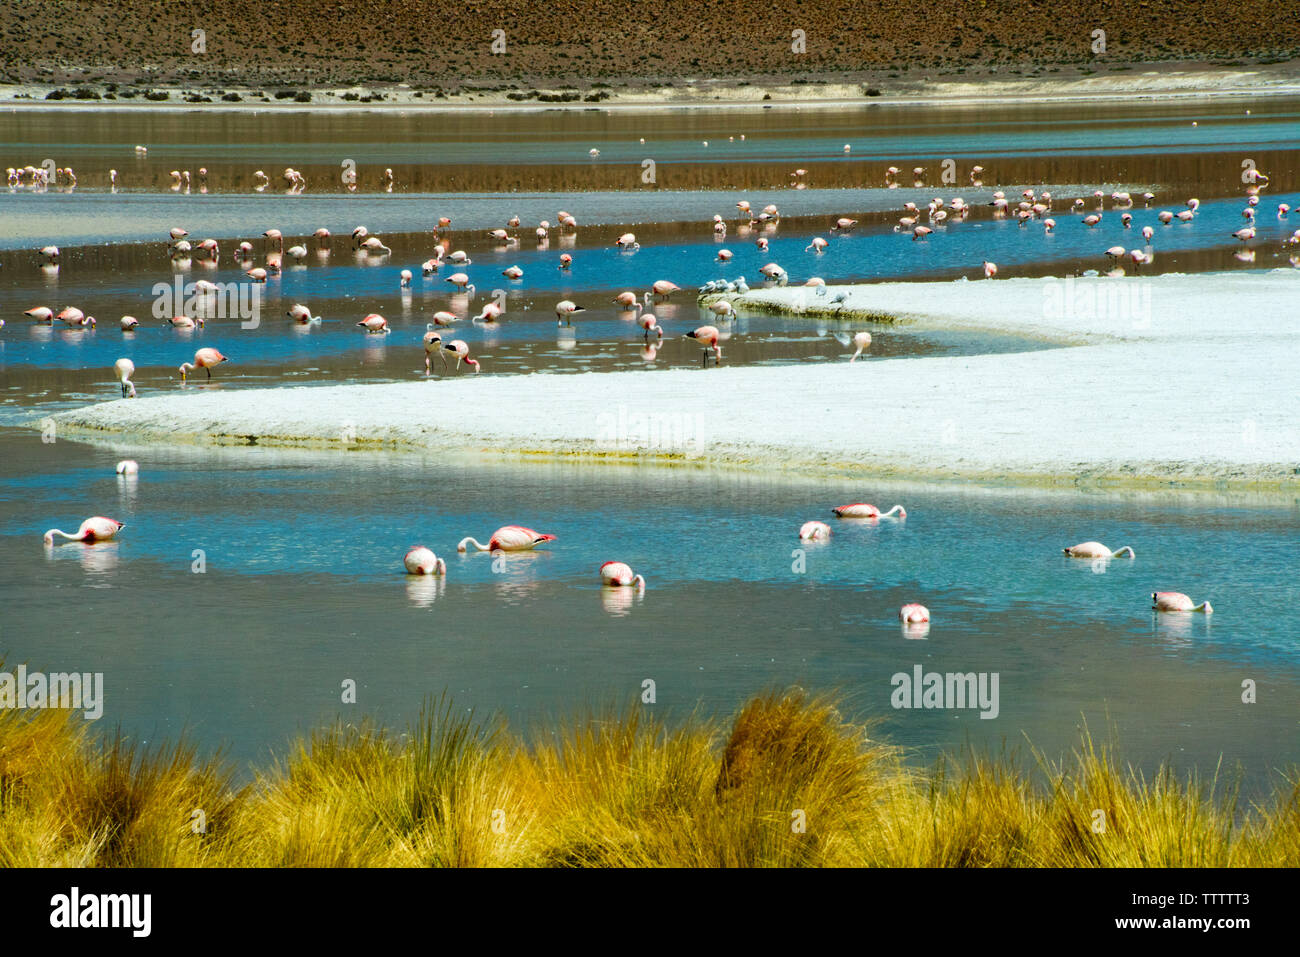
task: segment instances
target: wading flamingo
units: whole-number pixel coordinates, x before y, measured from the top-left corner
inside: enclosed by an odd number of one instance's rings
[[[444,281],[452,284],[462,291],[473,295],[477,292],[475,285],[469,281],[469,277],[464,272],[459,272],[453,274],[445,279]]]
[[[138,474],[139,470],[138,462],[130,459],[118,461],[116,468],[116,474],[124,476],[134,476]]]
[[[66,540],[90,543],[112,540],[125,525],[115,520],[100,516],[94,516],[83,521],[76,534],[70,534],[58,529],[51,529],[45,532],[43,537],[45,544],[50,545],[54,544],[54,536],[61,536]]]
[[[1120,557],[1135,558],[1135,551],[1129,546],[1125,546],[1113,552],[1101,543],[1094,541],[1088,541],[1063,549],[1063,553],[1069,557],[1090,559]]]
[[[866,349],[870,346],[872,339],[870,332],[863,331],[855,334],[852,341],[855,347],[855,351],[849,361],[853,363],[862,353]]]
[[[997,265],[989,261],[983,261],[983,271],[986,278],[991,279],[997,275],[998,269]]]
[[[136,389],[131,379],[135,370],[134,363],[127,357],[117,359],[114,365],[114,372],[120,384],[122,397],[136,398]]]
[[[1152,594],[1153,610],[1164,612],[1202,612],[1206,614],[1214,613],[1212,607],[1208,601],[1195,605],[1190,597],[1182,593],[1174,592],[1156,592]]]
[[[721,362],[721,348],[719,343],[720,333],[716,326],[705,325],[685,334],[684,337],[692,338],[700,342],[706,347],[703,351],[703,364],[707,369],[710,351],[715,355],[715,364]]]
[[[287,311],[286,315],[295,321],[302,323],[313,323],[321,321],[321,316],[312,316],[310,308],[301,303],[292,305]]]
[[[906,624],[915,624],[928,623],[930,620],[930,612],[926,607],[918,603],[910,603],[902,606],[899,611],[899,617],[902,622]]]
[[[369,314],[356,324],[358,327],[362,327],[369,333],[387,333],[391,331],[386,319],[382,315],[376,314]]]
[[[495,302],[486,302],[480,313],[472,318],[472,322],[479,322],[494,323],[504,314],[505,310],[503,306]]]
[[[453,340],[445,346],[443,350],[453,352],[457,355],[457,362],[456,369],[458,370],[462,361],[467,365],[472,367],[476,373],[480,371],[480,364],[478,360],[469,357],[469,346],[462,340]]]
[[[138,319],[132,316],[125,315],[120,318],[120,327],[123,332],[131,332],[140,324]]]
[[[437,557],[431,549],[423,546],[414,546],[404,555],[403,564],[408,574],[417,575],[423,575],[446,576],[446,564],[444,560]]]
[[[831,527],[825,523],[816,520],[806,522],[800,527],[799,534],[800,541],[823,541],[829,538],[831,534]]]
[[[423,342],[425,353],[426,376],[431,374],[431,360],[434,353],[438,354],[445,367],[446,362],[445,355],[442,349],[442,339],[440,334],[435,331],[435,325],[431,323],[427,325],[427,330],[423,337]]]
[[[682,288],[670,281],[666,280],[657,280],[652,285],[652,291],[654,295],[666,300],[673,292],[678,291]]]
[[[599,573],[603,585],[623,587],[632,586],[641,591],[645,590],[646,584],[644,576],[634,573],[632,568],[625,563],[616,561],[607,561],[600,566]]]
[[[869,518],[892,517],[906,518],[907,514],[902,505],[895,505],[887,512],[881,512],[875,505],[864,503],[855,503],[832,508],[833,513],[840,518]]]
[[[204,321],[200,316],[198,319],[183,315],[169,317],[163,321],[175,328],[190,330],[204,326]]]
[[[487,545],[482,544],[472,537],[466,537],[457,546],[458,552],[468,552],[471,546],[475,551],[528,551],[543,543],[556,540],[556,536],[551,534],[542,534],[524,526],[510,525],[499,528],[491,537]]]
[[[556,304],[555,310],[557,318],[557,326],[570,321],[572,314],[586,310],[580,306],[569,300],[562,300]]]
[[[35,307],[24,311],[24,314],[30,317],[37,322],[51,325],[55,314],[49,307]]]
[[[211,378],[211,367],[230,360],[215,348],[206,347],[196,351],[193,363],[184,363],[179,367],[183,380],[187,378],[187,373],[201,368],[205,370],[209,379]]]
[[[644,313],[639,320],[640,325],[645,330],[643,338],[648,342],[649,335],[653,330],[661,341],[663,337],[663,328],[659,326],[657,318],[654,314],[648,313]]]
[[[632,250],[639,250],[640,246],[634,234],[629,232],[621,235],[615,242],[614,245],[623,251]]]

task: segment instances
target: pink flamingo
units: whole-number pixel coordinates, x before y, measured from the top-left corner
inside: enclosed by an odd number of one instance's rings
[[[83,521],[75,534],[70,534],[58,529],[51,529],[45,532],[43,537],[45,544],[50,545],[54,544],[54,536],[58,535],[69,541],[80,541],[88,544],[103,541],[111,541],[124,526],[121,522],[101,516],[94,516]]]
[[[998,269],[997,264],[987,261],[983,261],[983,269],[986,279],[992,279],[997,275]]]
[[[530,528],[516,525],[500,527],[491,537],[488,544],[484,545],[472,537],[466,537],[457,546],[458,552],[467,552],[471,545],[475,551],[529,551],[543,543],[556,540],[556,535],[539,533]]]
[[[1113,552],[1101,543],[1094,541],[1088,541],[1063,549],[1064,554],[1070,557],[1090,559],[1121,557],[1135,558],[1135,551],[1129,546],[1125,546]]]
[[[183,380],[187,378],[187,373],[201,368],[206,371],[208,380],[211,378],[211,367],[230,360],[215,348],[206,347],[196,351],[193,363],[184,363],[179,367]]]
[[[454,285],[459,289],[474,294],[477,288],[469,281],[469,277],[464,272],[459,272],[453,274],[445,279],[445,281]]]
[[[640,318],[639,323],[645,331],[643,338],[648,342],[648,337],[651,331],[655,332],[661,341],[663,337],[663,328],[659,326],[657,318],[654,314],[648,313],[644,313]]]
[[[800,527],[799,534],[800,541],[823,541],[829,538],[831,534],[831,527],[825,523],[816,520],[806,522]]]
[[[444,560],[436,556],[432,550],[423,546],[414,546],[404,556],[403,563],[408,574],[442,576],[446,576],[446,564]]]
[[[438,311],[433,314],[434,324],[440,326],[450,325],[460,320],[454,313],[443,311]]]
[[[356,324],[358,327],[362,327],[369,333],[387,333],[391,331],[386,318],[379,314],[369,314]]]
[[[497,303],[489,301],[485,303],[480,313],[471,319],[475,322],[481,322],[494,323],[503,315],[505,311],[504,307]]]
[[[83,311],[75,307],[68,307],[57,314],[56,318],[68,325],[72,327],[76,327],[87,326],[94,327],[96,323],[94,317],[86,316]]]
[[[51,325],[55,314],[51,308],[43,307],[35,307],[24,311],[24,315],[28,316],[37,322],[43,323]]]
[[[615,242],[614,245],[623,251],[632,250],[639,250],[640,246],[634,234],[629,232],[621,235]]]
[[[902,622],[906,624],[915,624],[928,623],[930,620],[930,612],[926,607],[918,603],[909,603],[902,606],[899,611],[899,617]]]
[[[622,587],[634,586],[640,591],[645,591],[646,583],[644,576],[634,573],[632,568],[625,563],[616,561],[607,561],[600,566],[599,572],[603,585]]]
[[[657,280],[652,285],[652,292],[657,296],[663,299],[667,299],[674,291],[679,291],[681,287],[670,281],[666,280]]]
[[[567,321],[571,321],[571,317],[574,313],[585,311],[585,308],[577,305],[573,302],[569,300],[562,300],[556,304],[555,310],[557,317],[557,325],[560,325]]]
[[[907,514],[902,505],[895,505],[887,512],[882,513],[876,506],[866,503],[855,503],[832,508],[833,513],[840,518],[872,518],[891,517],[906,518]]]
[[[565,253],[560,256],[560,264],[559,269],[563,270],[567,270],[571,267],[573,259],[572,255]]]
[[[850,363],[856,360],[862,353],[866,349],[870,346],[872,339],[870,332],[863,331],[855,334],[853,338],[853,343],[855,347],[855,351],[850,359]]]
[[[444,347],[445,351],[454,352],[457,356],[457,362],[456,369],[458,370],[462,361],[467,365],[473,368],[475,373],[480,372],[480,364],[478,360],[469,357],[469,346],[462,340],[453,340]]]
[[[684,337],[692,338],[704,344],[703,359],[704,367],[707,368],[710,349],[715,354],[715,363],[721,363],[721,348],[719,343],[720,333],[716,326],[706,325],[684,334]]]
[[[204,326],[204,320],[200,317],[196,319],[185,315],[179,315],[163,320],[174,328],[181,329],[190,330]]]
[[[1202,612],[1206,614],[1213,614],[1213,609],[1208,601],[1195,605],[1190,597],[1182,593],[1174,592],[1154,592],[1152,596],[1154,610],[1165,612]]]

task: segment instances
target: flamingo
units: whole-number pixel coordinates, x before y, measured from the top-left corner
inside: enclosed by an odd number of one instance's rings
[[[562,270],[568,270],[571,266],[573,259],[572,254],[565,253],[560,256],[560,264],[558,268]]]
[[[857,225],[857,220],[841,217],[834,222],[830,228],[833,231],[846,231],[851,229]]]
[[[246,274],[252,282],[258,283],[262,283],[266,282],[268,275],[267,269],[260,267],[255,267],[246,271]]]
[[[833,513],[840,518],[872,518],[890,517],[907,518],[907,513],[903,506],[895,505],[889,511],[882,513],[875,505],[864,503],[855,503],[832,508]]]
[[[1135,551],[1129,546],[1125,546],[1113,552],[1107,547],[1096,541],[1088,541],[1070,547],[1064,548],[1063,553],[1069,557],[1091,559],[1119,557],[1135,558]]]
[[[138,461],[129,459],[118,461],[115,468],[116,474],[123,476],[133,476],[138,475],[139,469]]]
[[[24,311],[24,315],[26,315],[38,322],[51,325],[55,314],[49,307],[35,307]]]
[[[300,303],[292,305],[285,315],[298,322],[303,323],[312,323],[321,321],[321,316],[312,316],[310,308],[305,305]]]
[[[453,264],[466,266],[472,264],[472,261],[466,252],[462,250],[457,250],[448,254],[447,258]]]
[[[120,326],[123,332],[128,332],[132,331],[140,324],[138,319],[132,316],[125,315],[120,318]]]
[[[408,574],[417,575],[423,575],[446,576],[446,564],[444,560],[436,556],[432,550],[423,546],[414,546],[404,556],[403,563]]]
[[[829,538],[831,534],[831,528],[826,523],[814,520],[806,522],[800,527],[799,534],[800,541],[823,541]]]
[[[643,305],[634,292],[628,291],[624,291],[619,294],[611,301],[627,310],[641,310]]]
[[[462,340],[453,340],[444,347],[445,351],[453,352],[458,356],[456,368],[458,370],[462,361],[467,365],[472,367],[477,374],[480,370],[480,364],[478,360],[469,357],[469,346]]]
[[[75,307],[67,307],[54,317],[66,324],[73,327],[89,326],[94,328],[95,324],[94,317],[87,316],[83,311]]]
[[[134,363],[128,358],[118,358],[114,364],[114,372],[120,384],[122,396],[132,398],[136,397],[136,389],[131,379],[135,370]]]
[[[1206,614],[1213,614],[1213,609],[1208,601],[1195,605],[1190,597],[1182,593],[1174,592],[1154,592],[1152,596],[1154,610],[1164,612],[1202,612]]]
[[[446,362],[445,355],[441,349],[442,339],[433,323],[428,323],[426,333],[422,336],[425,353],[426,376],[431,374],[431,360],[435,351],[440,357],[445,367]]]
[[[168,318],[163,320],[174,328],[192,330],[192,329],[204,326],[204,320],[201,316],[198,319],[183,315]]]
[[[644,338],[648,343],[648,337],[651,331],[655,332],[661,341],[663,337],[663,328],[659,326],[657,318],[654,314],[648,313],[644,313],[639,320],[641,326],[645,331]]]
[[[211,367],[230,360],[215,348],[205,347],[196,351],[193,363],[184,363],[179,367],[183,380],[187,377],[188,372],[203,368],[206,372],[209,380],[211,377]]]
[[[58,263],[60,256],[60,252],[59,247],[52,245],[47,245],[36,250],[50,263]]]
[[[850,363],[854,361],[870,346],[872,339],[871,334],[866,331],[855,333],[852,340],[855,347],[855,351],[850,359]]]
[[[516,265],[512,265],[503,270],[502,275],[511,280],[520,280],[523,276],[523,272],[522,268]]]
[[[810,244],[806,246],[804,252],[812,250],[819,254],[823,252],[828,246],[828,241],[821,237],[814,237]]]
[[[716,315],[725,320],[734,318],[735,312],[734,306],[729,300],[718,300],[709,304],[708,309]]]
[[[1149,245],[1154,235],[1154,230],[1150,225],[1142,227],[1141,234],[1145,242]]]
[[[473,317],[474,322],[483,322],[494,323],[505,312],[504,307],[495,302],[489,301],[483,307],[481,311],[478,315]]]
[[[43,537],[45,544],[50,545],[54,544],[54,536],[58,535],[69,541],[80,541],[88,544],[103,541],[112,540],[125,525],[115,520],[100,516],[94,516],[83,521],[75,534],[71,534],[58,529],[51,529],[45,532]]]
[[[998,269],[997,264],[987,261],[983,261],[983,270],[986,278],[991,279],[996,276]]]
[[[728,262],[732,259],[734,254],[729,250],[724,248],[719,250],[717,254],[716,261],[721,262]]]
[[[1084,217],[1082,221],[1086,227],[1094,227],[1098,225],[1101,219],[1101,216],[1097,214],[1091,214]]]
[[[433,314],[434,324],[440,326],[450,325],[460,320],[454,313],[443,311],[438,311]]]
[[[715,363],[720,363],[721,357],[721,348],[719,343],[720,333],[716,326],[706,325],[684,334],[684,337],[692,338],[704,344],[703,359],[704,367],[707,368],[710,349],[715,354]]]
[[[679,291],[681,287],[670,281],[666,280],[656,280],[652,285],[651,291],[657,296],[663,299],[667,299],[674,291]]]
[[[616,561],[607,561],[600,566],[599,573],[603,585],[621,587],[634,586],[640,591],[645,591],[646,584],[644,576],[634,573],[631,567],[625,563]]]
[[[369,314],[356,324],[358,327],[362,327],[369,333],[387,333],[391,331],[387,321],[382,315],[376,314]]]
[[[422,274],[426,277],[433,275],[438,269],[440,265],[440,259],[436,258],[432,258],[422,263]]]
[[[529,551],[543,543],[556,540],[556,535],[539,533],[530,528],[516,525],[509,525],[496,529],[486,546],[472,537],[466,537],[457,545],[457,552],[468,552],[471,545],[475,551]]]
[[[399,284],[400,288],[409,288],[411,284],[413,275],[410,269],[402,269],[399,275]]]
[[[469,277],[464,272],[459,272],[453,274],[445,279],[444,281],[452,284],[463,292],[467,292],[472,295],[476,293],[476,287],[469,281]]]
[[[613,244],[622,251],[633,250],[639,250],[640,246],[634,234],[629,232],[621,235]]]
[[[570,317],[577,312],[585,311],[584,307],[579,306],[569,300],[562,300],[556,304],[557,325],[560,325],[567,321],[571,321]]]
[[[912,228],[913,241],[924,239],[934,231],[928,227],[917,225]]]
[[[926,607],[918,603],[909,603],[902,606],[899,611],[899,617],[902,622],[906,624],[915,624],[928,623],[930,620],[930,612]]]

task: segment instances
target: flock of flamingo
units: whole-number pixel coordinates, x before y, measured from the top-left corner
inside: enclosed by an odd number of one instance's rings
[[[494,555],[531,551],[544,544],[558,540],[557,536],[520,525],[507,525],[498,528],[485,544],[467,535],[456,545],[457,553],[488,552]],[[101,516],[93,516],[83,521],[75,534],[52,528],[44,533],[45,546],[54,546],[56,536],[90,545],[114,540],[125,525],[117,520]],[[408,575],[447,577],[447,562],[424,544],[410,547],[403,557],[403,566]],[[831,512],[837,519],[873,523],[886,518],[906,519],[908,513],[901,504],[884,511],[869,503],[858,502],[832,508]],[[612,560],[599,565],[598,575],[603,586],[611,588],[631,587],[644,594],[647,579],[625,562]],[[1214,611],[1208,600],[1197,604],[1186,594],[1169,591],[1152,592],[1152,610],[1159,612],[1195,612],[1210,614]],[[1133,547],[1126,546],[1113,551],[1099,542],[1089,541],[1062,549],[1067,558],[1104,561],[1114,558],[1137,559]],[[929,632],[930,610],[920,603],[908,602],[899,609],[898,618],[913,637],[923,637]],[[828,542],[832,534],[831,526],[822,521],[811,520],[800,526],[798,537],[801,542]],[[132,479],[139,474],[138,462],[124,459],[117,466],[117,475]]]
[[[251,241],[240,241],[233,252],[249,281],[263,283],[280,273],[285,255],[300,262],[309,255],[308,242],[326,253],[333,234],[322,226],[306,241],[286,247],[281,229],[265,229],[265,265],[252,266],[255,250]],[[425,376],[432,375],[435,353],[445,370],[454,355],[456,369],[482,370],[482,362],[462,337],[444,341],[441,329],[462,320],[455,312],[438,310],[422,336]],[[940,225],[965,222],[973,207],[959,196],[946,201],[936,196],[924,208],[907,201],[893,230],[910,234],[913,241],[924,240]],[[664,337],[663,323],[651,310],[655,301],[663,301],[682,288],[668,279],[658,279],[641,295],[625,290],[612,301],[623,310],[633,313],[651,357]],[[448,265],[458,269],[443,280],[470,297],[478,291],[464,268],[473,264],[465,250],[452,250],[444,235],[452,226],[449,217],[439,217],[433,230],[434,252],[419,268],[426,280]],[[1013,217],[1023,226],[1038,220],[1046,233],[1056,229],[1051,192],[1026,189],[1014,205],[1000,189],[992,194],[993,218]],[[721,364],[725,324],[737,318],[734,302],[719,298],[706,305],[715,320],[681,334],[701,344],[703,365]],[[172,260],[190,261],[194,256],[214,265],[221,259],[220,242],[210,238],[191,244],[188,230],[176,226],[169,231],[168,252]],[[1135,271],[1153,262],[1154,226],[1142,226],[1143,247],[1128,249],[1118,244],[1104,251],[1113,275],[1123,275],[1122,260],[1130,263]],[[1255,213],[1270,177],[1253,167],[1242,174],[1246,185],[1245,225],[1232,235],[1245,244],[1256,238]],[[57,320],[72,328],[93,329],[97,320],[73,305],[56,312],[46,305],[24,311],[33,321],[51,325]],[[743,233],[758,227],[768,232],[780,222],[781,212],[774,203],[755,213],[748,200],[735,203]],[[178,367],[182,380],[201,369],[209,379],[215,366],[231,360],[218,349],[205,346]],[[1156,195],[1116,191],[1108,196],[1125,229],[1131,228],[1138,198],[1149,209]],[[363,225],[351,230],[352,247],[361,255],[389,256],[393,250]],[[1075,198],[1068,208],[1088,229],[1098,226],[1105,212],[1106,193],[1095,190],[1095,211],[1088,212],[1085,198]],[[486,236],[501,247],[520,246],[522,224],[516,215],[502,227],[489,230]],[[555,224],[543,219],[533,231],[543,245],[553,230],[575,233],[579,225],[572,214],[560,210]],[[113,366],[124,399],[137,396],[133,361],[121,357]],[[8,169],[9,184],[42,187],[51,177],[43,168]],[[1155,218],[1163,226],[1193,222],[1201,202],[1192,197],[1180,213],[1162,209]],[[386,335],[393,330],[385,316],[371,312],[355,324],[368,335]],[[505,319],[505,306],[497,300],[487,302],[471,322],[491,326]],[[742,276],[736,281],[717,280],[701,286],[700,295],[718,292],[743,294],[749,287]],[[555,304],[556,325],[568,325],[586,308],[567,298]],[[790,274],[779,263],[769,262],[758,270],[769,285],[787,286]],[[305,305],[297,302],[286,313],[293,322],[306,325],[323,321]],[[206,322],[202,316],[175,315],[164,320],[175,329],[201,329]],[[853,362],[871,345],[871,334],[862,330],[851,337]],[[641,247],[635,233],[619,235],[612,244],[621,251],[634,252]],[[193,284],[198,304],[218,292],[215,284],[201,279]],[[61,251],[52,245],[38,249],[46,268],[58,268]],[[832,235],[850,232],[859,221],[840,215],[828,227]],[[283,173],[290,192],[306,186],[302,174],[289,166]],[[716,239],[724,241],[730,226],[719,213],[709,225]],[[831,244],[827,237],[815,236],[804,250],[821,256]],[[56,170],[52,178],[72,188],[77,180],[70,167]],[[189,189],[188,170],[172,172],[173,190]],[[899,187],[900,167],[892,166],[885,170],[884,186]],[[513,264],[501,272],[510,282],[521,282],[525,271]],[[141,323],[128,314],[119,320],[123,333],[133,333]],[[802,284],[824,295],[827,281],[815,275]],[[984,167],[976,165],[969,170],[971,186],[982,187]],[[985,260],[981,268],[986,279],[997,277],[998,264]],[[402,268],[398,283],[409,289],[415,272]],[[559,257],[558,269],[569,271],[574,257],[566,252]],[[914,187],[924,186],[925,167],[913,168]],[[260,192],[271,180],[259,169],[255,189]],[[735,254],[721,247],[715,261],[728,263]],[[1291,207],[1281,202],[1276,209],[1279,220],[1287,217]],[[792,171],[792,181],[801,186],[807,170]],[[206,191],[207,168],[199,170],[200,190]],[[758,236],[755,245],[766,252],[768,236]],[[1300,246],[1300,228],[1286,242]],[[392,172],[385,170],[387,188],[392,189]],[[116,190],[116,169],[109,176]],[[1253,257],[1253,249],[1237,254]]]

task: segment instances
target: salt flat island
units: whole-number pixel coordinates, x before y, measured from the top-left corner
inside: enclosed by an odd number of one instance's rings
[[[721,367],[560,375],[476,375],[395,383],[233,390],[209,389],[98,403],[53,416],[64,434],[165,442],[439,450],[616,461],[663,461],[884,478],[958,479],[1018,483],[1289,489],[1300,487],[1300,346],[1295,320],[1300,272],[1277,270],[1210,274],[906,283],[768,288],[730,297],[743,325],[747,311],[781,312],[853,331],[879,323],[1017,334],[1051,343],[1056,348],[983,355],[870,359],[870,350],[858,361],[727,368],[725,338]],[[696,342],[678,337],[690,321],[671,331],[664,349],[697,351]],[[412,355],[422,348],[412,332]]]

